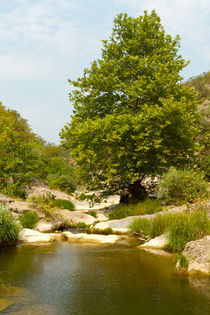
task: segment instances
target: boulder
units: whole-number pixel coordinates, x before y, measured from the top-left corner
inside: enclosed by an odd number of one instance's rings
[[[59,229],[62,225],[62,222],[60,221],[52,221],[54,222],[50,221],[41,220],[36,224],[35,229],[38,231],[44,233],[52,232]]]
[[[40,232],[29,229],[24,228],[24,229],[19,232],[18,239],[20,242],[27,243],[48,243],[53,241],[54,239],[51,235],[44,233],[40,233]]]
[[[183,253],[186,257],[188,260],[189,264],[187,270],[188,274],[200,273],[207,274],[205,275],[210,275],[210,235],[207,236],[201,239],[193,241],[187,243],[183,252]],[[179,263],[177,263],[176,267],[179,268]]]
[[[139,246],[141,248],[151,248],[160,249],[164,249],[165,246],[168,245],[168,239],[169,233],[165,233],[161,235],[156,237],[145,243]]]
[[[54,216],[55,215],[61,220],[71,225],[75,225],[80,222],[82,222],[86,224],[86,225],[90,225],[97,221],[97,218],[85,213],[74,211],[70,211],[66,209],[59,209],[54,212]]]
[[[74,234],[70,232],[63,232],[62,235],[62,239],[66,240],[70,242],[88,243],[97,244],[115,244],[119,239],[120,241],[120,236],[118,235],[111,235],[113,234],[108,235],[92,234],[80,233]]]

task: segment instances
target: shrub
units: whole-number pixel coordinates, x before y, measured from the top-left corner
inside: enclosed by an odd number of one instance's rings
[[[50,193],[45,193],[47,194],[42,194],[34,196],[31,197],[30,202],[36,207],[38,207],[44,205],[49,205],[55,200],[55,196]]]
[[[179,256],[178,260],[179,262],[179,266],[180,268],[184,268],[187,269],[189,264],[189,262],[187,258],[184,254],[180,253]]]
[[[109,215],[109,219],[111,220],[115,219],[119,219],[129,216],[133,216],[134,214],[134,206],[133,204],[127,205],[123,204],[118,206],[117,207],[110,211]]]
[[[53,189],[54,188],[59,188],[62,190],[67,192],[68,193],[72,193],[75,189],[76,188],[74,180],[72,176],[67,174],[61,174],[58,173],[54,174],[49,174],[47,178],[48,183],[49,187]]]
[[[88,214],[96,218],[97,218],[97,214],[96,211],[90,210],[89,212],[88,210]]]
[[[4,246],[11,245],[15,244],[17,241],[19,229],[19,226],[14,219],[11,213],[7,210],[6,210],[4,206],[0,205],[0,246]]]
[[[141,219],[134,219],[132,223],[131,223],[129,227],[131,231],[140,235],[145,238],[146,237],[150,235],[151,227],[151,221],[149,219],[143,218]]]
[[[71,211],[75,210],[75,206],[74,205],[71,201],[62,199],[55,199],[54,201],[53,199],[52,206],[54,207],[58,207],[63,209],[67,209]]]
[[[181,213],[174,216],[174,220],[171,222],[169,238],[169,242],[168,249],[174,252],[181,252],[184,248],[187,242],[201,238],[208,234],[210,230],[210,222],[208,218],[206,212],[201,209],[199,210],[195,210],[191,213]]]
[[[192,170],[177,170],[174,168],[170,168],[168,172],[164,174],[158,185],[158,192],[161,199],[167,204],[174,204],[179,205],[187,202],[191,203],[197,200],[205,198],[207,195],[207,183],[205,182],[203,174],[201,172],[199,173]]]
[[[38,221],[39,219],[38,214],[34,211],[29,211],[25,213],[19,218],[19,220],[20,222],[23,227],[26,228],[32,229]]]

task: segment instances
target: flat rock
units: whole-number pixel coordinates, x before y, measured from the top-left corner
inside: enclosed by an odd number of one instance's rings
[[[82,222],[86,224],[87,225],[91,225],[98,219],[88,214],[76,211],[70,211],[66,209],[59,209],[54,212],[54,215],[58,216],[58,218],[64,222],[66,222],[71,225],[75,225],[80,222]]]
[[[201,239],[193,241],[187,243],[183,252],[183,253],[187,258],[189,263],[188,268],[187,270],[189,274],[197,273],[201,273],[205,274],[210,275],[210,235],[207,236]],[[179,268],[179,263],[177,263],[177,268]]]
[[[40,233],[40,232],[29,229],[24,228],[24,229],[20,231],[18,236],[18,240],[24,243],[46,243],[51,242],[55,239],[50,235],[45,233]]]
[[[168,239],[169,233],[165,233],[161,235],[156,237],[157,238],[154,238],[147,242],[139,246],[140,247],[147,248],[164,249],[165,246],[168,245]]]
[[[74,234],[70,232],[63,232],[62,234],[62,238],[70,242],[88,243],[105,244],[115,244],[119,239],[120,241],[120,236],[116,235],[110,235],[90,234],[82,233]]]

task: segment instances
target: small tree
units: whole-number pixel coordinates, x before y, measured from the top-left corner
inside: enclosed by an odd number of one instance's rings
[[[195,145],[194,141],[196,132],[194,125],[196,119],[195,110],[196,106],[195,95],[191,87],[180,84],[181,78],[179,73],[188,63],[178,54],[179,42],[179,36],[172,39],[170,35],[166,35],[158,16],[153,10],[150,15],[145,11],[144,15],[137,18],[128,17],[127,14],[120,14],[114,21],[113,31],[109,41],[103,41],[102,58],[93,62],[90,69],[85,69],[83,77],[79,78],[75,81],[69,80],[74,88],[69,97],[74,106],[74,115],[70,123],[63,128],[61,134],[62,141],[65,146],[71,149],[71,154],[77,165],[79,175],[91,190],[102,190],[104,195],[118,193],[126,196],[125,201],[131,198],[140,199],[145,197],[145,193],[142,187],[142,182],[145,176],[153,176],[160,173],[170,166],[180,166],[187,163],[195,150]]]

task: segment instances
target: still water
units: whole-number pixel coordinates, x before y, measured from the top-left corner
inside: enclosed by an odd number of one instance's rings
[[[190,279],[176,275],[174,271],[174,258],[166,256],[160,256],[132,247],[107,247],[65,243],[58,243],[53,245],[43,246],[25,246],[14,249],[0,250],[0,276],[5,281],[17,289],[6,290],[0,291],[0,303],[13,300],[10,305],[2,310],[0,314],[15,314],[20,315],[29,314],[40,315],[57,314],[61,315],[66,314],[102,315],[107,314],[119,315],[130,314],[150,315],[190,314],[201,315],[210,314],[210,297],[209,293],[210,279]],[[14,290],[22,292],[19,297],[15,295]]]

